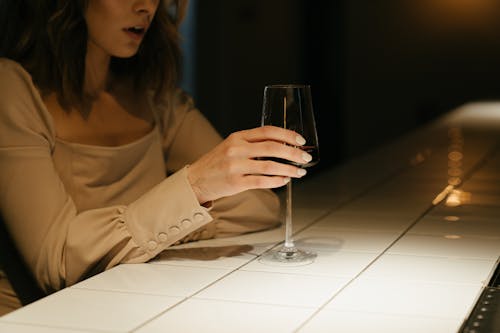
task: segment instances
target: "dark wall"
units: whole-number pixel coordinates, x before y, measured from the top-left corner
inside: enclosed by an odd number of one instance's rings
[[[258,126],[264,85],[272,83],[302,82],[311,84],[320,140],[322,165],[327,167],[394,139],[464,102],[482,99],[500,99],[500,2],[495,0],[340,0],[323,2],[302,0],[239,0],[197,1],[197,71],[196,98],[201,109],[224,135],[239,129]]]
[[[215,0],[217,1],[198,1],[197,54],[197,63],[198,73],[196,92],[198,104],[224,135],[239,129],[259,126],[264,85],[269,84],[296,82],[302,81],[300,75],[302,60],[304,34],[299,1],[280,0],[266,1],[240,0],[234,1]]]
[[[347,154],[356,154],[372,146],[398,136],[428,121],[458,105],[471,100],[500,98],[500,21],[499,0],[383,0],[374,1],[350,0],[345,2],[345,26],[344,32],[346,43],[346,68],[344,104],[344,121],[346,150]]]

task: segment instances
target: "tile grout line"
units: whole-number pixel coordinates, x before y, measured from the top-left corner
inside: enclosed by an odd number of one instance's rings
[[[403,231],[399,237],[395,240],[383,251],[376,257],[363,269],[357,274],[341,288],[336,292],[307,319],[293,331],[297,333],[331,302],[333,299],[350,285],[358,278],[383,255],[428,213],[438,205],[431,204],[420,216]],[[500,142],[496,142],[490,150],[486,152],[484,156],[467,172],[461,185],[471,178],[473,174],[483,167],[487,162],[496,152],[500,147]]]
[[[237,271],[244,266],[256,260],[259,256],[255,256],[248,261],[233,269],[228,271],[228,272],[190,295],[186,297],[177,303],[161,312],[155,316],[144,322],[138,326],[132,329],[130,332],[134,332],[143,327],[147,324],[153,321],[162,315],[167,312],[188,300],[194,297],[198,294],[225,278],[233,273]]]
[[[354,195],[350,198],[338,204],[333,208],[328,210],[323,214],[305,226],[293,233],[294,236],[307,229],[317,223],[325,217],[337,210],[345,206],[366,194],[373,190],[379,186],[388,182],[393,179],[398,175],[402,173],[407,170],[411,169],[415,165],[407,164],[397,169],[388,175]],[[324,304],[310,315],[310,317],[303,322],[295,331],[295,332],[302,328],[309,321],[320,311],[339,293],[349,285],[352,281],[358,277],[362,273],[358,273],[355,277],[348,282],[340,289]],[[256,260],[266,252],[270,251],[278,246],[284,242],[282,241],[268,249],[255,258],[243,265],[238,268],[244,267],[247,264]],[[379,254],[365,269],[371,265],[374,261],[378,259],[380,255]],[[413,226],[412,223],[407,230]],[[394,243],[391,243],[390,247]]]
[[[355,194],[351,197],[340,202],[333,208],[326,210],[326,212],[320,216],[296,231],[293,232],[293,236],[294,236],[307,229],[317,223],[325,217],[337,210],[346,206],[350,203],[363,196],[371,192],[371,191],[395,178],[398,175],[402,173],[426,162],[428,160],[427,158],[421,162],[414,164],[411,162],[403,165],[391,172],[389,174]],[[257,256],[259,256],[273,249],[278,246],[285,241],[283,240],[274,246],[268,249],[262,253]]]
[[[412,167],[411,165],[407,165],[399,168],[394,171],[385,177],[384,177],[378,181],[357,193],[352,196],[352,197],[340,202],[333,208],[326,210],[326,212],[320,216],[304,226],[293,233],[294,236],[317,223],[325,217],[337,210],[344,207],[350,203],[363,196],[382,184],[386,183],[398,175]],[[269,249],[264,252],[270,251]],[[278,245],[282,243],[281,241]]]
[[[369,263],[357,274],[350,280],[341,288],[336,292],[322,305],[307,319],[293,332],[298,332],[302,328],[320,312],[340,293],[344,290],[350,285],[358,278],[369,268],[382,256],[397,242],[419,221],[431,210],[434,206],[429,207],[411,224],[385,249],[378,255]]]
[[[323,219],[335,211],[347,205],[357,199],[368,193],[378,186],[387,182],[394,178],[397,175],[412,167],[407,165],[399,168],[390,174],[359,192],[360,193],[355,194],[350,198],[340,202],[333,208],[325,210],[325,212],[311,222],[293,232],[292,235],[295,236],[316,224]],[[256,259],[266,253],[274,249],[284,243],[284,240],[283,240],[259,254],[252,261]],[[243,267],[250,262],[250,261],[237,268],[239,269]]]
[[[415,225],[429,212],[437,206],[431,205],[412,223],[406,228],[398,238],[394,241],[381,253],[360,272],[355,276],[332,296],[332,297],[316,311],[303,323],[294,331],[297,332],[302,328],[315,316],[329,303],[341,292],[346,288],[352,283],[376,261],[384,254]],[[470,179],[473,173],[474,173],[481,168],[496,151],[498,149],[499,143],[497,143],[486,153],[484,157],[477,162],[475,166],[472,167],[464,178]],[[398,172],[394,172],[394,176],[397,174],[402,172],[407,169],[411,169],[408,167],[406,168],[401,168]],[[383,184],[385,181],[381,181],[371,187],[375,187],[379,184]],[[347,200],[346,204],[354,199]],[[366,190],[365,193],[369,192],[369,190]],[[312,222],[309,226],[313,224]],[[463,185],[463,181],[461,185]]]
[[[110,333],[110,331],[97,329],[90,329],[84,328],[86,329],[69,326],[59,326],[43,324],[39,324],[23,322],[6,320],[0,320],[0,324],[10,324],[16,326],[26,326],[42,328],[47,328],[51,329],[64,330],[69,329],[75,332],[87,333],[91,332],[100,333]]]
[[[230,275],[235,272],[240,270],[243,267],[258,259],[262,254],[258,255],[252,254],[253,258],[246,262],[229,271],[225,274],[217,279],[213,281],[177,303],[161,312],[155,316],[151,318],[129,331],[130,332],[134,332],[138,330],[161,316],[175,307],[194,297],[198,294]],[[314,220],[315,221],[322,218],[327,215],[331,211],[327,211],[319,217]],[[269,249],[271,249],[277,246],[282,243],[281,241],[278,243]],[[265,252],[270,251],[269,250],[263,251]]]
[[[310,223],[294,232],[293,236],[301,232],[315,224],[334,211],[345,206],[351,202],[371,191],[377,187],[391,180],[399,174],[412,167],[412,165],[410,164],[399,168],[385,177],[357,193],[350,198],[340,203],[334,208],[328,210]],[[265,253],[280,245],[284,241],[281,241],[248,261],[225,274],[194,293],[156,315],[140,325],[132,329],[130,332],[134,332],[138,330],[161,316],[167,312],[195,296],[216,283],[247,265],[256,260]],[[314,312],[312,316],[314,316]]]
[[[155,320],[167,312],[194,297],[211,286],[218,282],[247,265],[256,260],[265,253],[271,250],[280,245],[284,241],[281,241],[276,244],[265,251],[258,255],[252,254],[255,257],[250,259],[250,260],[231,270],[219,278],[210,283],[194,293],[186,297],[177,303],[169,307],[163,311],[132,329],[128,332],[135,332],[143,327],[149,323]],[[363,190],[359,193],[355,195],[351,198],[344,201],[338,204],[335,208],[327,210],[322,214],[310,223],[293,233],[294,235],[303,231],[319,221],[328,215],[335,210],[345,205],[368,192],[373,188],[379,185],[379,183],[383,183],[387,181],[397,174],[401,172],[407,168],[401,168],[389,176],[367,188]]]
[[[177,295],[172,295],[160,294],[148,292],[133,291],[129,291],[113,289],[100,289],[96,288],[78,287],[72,287],[72,286],[68,288],[70,288],[74,290],[86,291],[90,291],[106,293],[120,294],[127,295],[141,295],[146,296],[161,297],[180,298],[184,298],[187,296]]]
[[[299,233],[312,226],[334,211],[345,206],[351,202],[364,195],[381,185],[389,181],[406,170],[410,169],[415,166],[407,163],[407,165],[400,167],[390,174],[346,200],[340,203],[334,208],[328,210],[310,223],[295,232],[294,235]],[[245,266],[256,260],[265,253],[280,245],[282,241],[256,256],[245,263],[228,272],[219,278],[210,283],[194,293],[186,297],[182,300],[153,317],[134,328],[129,332],[134,332],[138,330],[161,316],[167,312],[195,296]],[[308,322],[334,298],[339,293],[349,285],[382,255],[412,227],[424,216],[422,215],[416,219],[418,220],[413,223],[385,250],[378,256],[359,273],[338,291],[324,304],[316,311],[302,324],[296,329],[298,330]],[[424,214],[431,210],[434,207],[429,207]]]

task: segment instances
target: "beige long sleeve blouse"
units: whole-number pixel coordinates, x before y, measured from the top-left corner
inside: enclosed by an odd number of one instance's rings
[[[278,222],[278,200],[271,191],[259,190],[249,191],[215,201],[210,210],[200,206],[187,179],[186,166],[219,143],[221,138],[188,98],[178,94],[168,99],[166,103],[152,106],[158,118],[154,130],[138,140],[118,147],[93,146],[62,141],[56,137],[52,118],[30,76],[18,63],[0,58],[0,212],[17,247],[42,289],[48,293],[58,290],[120,263],[146,262],[177,241],[225,236],[269,228]],[[13,293],[0,270],[0,309]]]

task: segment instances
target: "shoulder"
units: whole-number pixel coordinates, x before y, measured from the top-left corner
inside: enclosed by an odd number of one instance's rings
[[[187,114],[195,109],[195,106],[193,100],[190,95],[181,89],[180,88],[167,92],[158,99],[154,99],[151,93],[151,98],[154,112],[163,128],[171,128],[183,121]]]
[[[174,89],[176,90],[169,91],[164,94],[157,99],[153,97],[153,92],[150,93],[151,98],[154,108],[159,112],[163,114],[180,113],[185,113],[195,108],[193,100],[191,96],[186,92],[179,88]]]
[[[8,81],[13,79],[17,80],[22,80],[27,82],[25,83],[33,83],[30,75],[19,63],[7,58],[0,58],[0,84],[4,85],[10,82]]]
[[[31,75],[24,69],[22,65],[12,60],[5,58],[0,58],[0,95],[8,100],[21,95],[33,96],[36,100],[39,96],[39,93],[33,82]]]
[[[10,141],[9,138],[15,138],[14,131],[19,135],[22,133],[36,133],[51,141],[54,135],[52,119],[45,106],[38,90],[34,84],[30,74],[18,63],[9,59],[4,58],[0,58],[0,125],[2,134],[6,135],[9,133],[10,137],[5,138],[4,142]]]

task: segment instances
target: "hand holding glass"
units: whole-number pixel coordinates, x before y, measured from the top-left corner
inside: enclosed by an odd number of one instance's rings
[[[306,141],[305,145],[296,147],[307,152],[313,157],[311,161],[306,164],[298,164],[291,161],[279,159],[273,159],[278,162],[295,165],[304,168],[312,166],[319,162],[319,155],[318,142],[311,97],[310,88],[308,85],[271,85],[264,88],[264,96],[261,126],[270,125],[280,127],[294,131],[301,135]],[[308,264],[312,262],[317,254],[301,250],[295,247],[292,235],[292,181],[287,183],[286,200],[285,237],[285,244],[279,249],[275,250],[271,250],[262,255],[260,261],[266,263],[285,263],[299,265]]]

